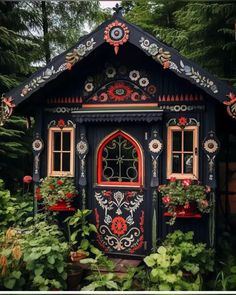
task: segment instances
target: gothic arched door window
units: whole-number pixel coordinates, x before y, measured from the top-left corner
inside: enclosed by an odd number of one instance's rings
[[[142,151],[139,145],[136,140],[127,134],[121,131],[117,131],[103,140],[99,147],[97,155],[97,185],[122,186],[137,186],[139,187],[143,185],[143,158]]]

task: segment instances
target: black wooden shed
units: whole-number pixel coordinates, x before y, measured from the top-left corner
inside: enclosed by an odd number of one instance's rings
[[[81,38],[77,44],[58,56],[15,89],[6,94],[2,101],[1,112],[1,122],[5,121],[15,108],[17,113],[36,117],[35,136],[32,146],[34,157],[33,180],[37,186],[41,178],[47,176],[61,176],[74,177],[79,193],[79,206],[93,209],[93,220],[98,230],[96,239],[100,248],[112,254],[139,256],[148,252],[155,244],[157,240],[165,237],[167,233],[177,228],[184,230],[194,230],[197,240],[206,241],[212,245],[214,241],[214,205],[210,215],[181,216],[172,227],[166,223],[169,217],[164,214],[164,209],[157,190],[158,185],[170,179],[190,179],[211,186],[211,203],[215,202],[215,190],[217,186],[215,158],[219,148],[216,125],[218,109],[236,119],[236,89],[224,83],[194,63],[181,56],[176,50],[160,42],[153,36],[125,20],[120,13],[116,12],[113,17],[99,26],[91,33]]]

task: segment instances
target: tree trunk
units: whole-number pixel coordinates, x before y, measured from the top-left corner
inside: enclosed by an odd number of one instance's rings
[[[49,42],[48,27],[48,19],[46,3],[47,2],[43,1],[41,2],[42,16],[43,27],[44,41],[44,50],[46,63],[49,63],[51,59],[50,46]]]

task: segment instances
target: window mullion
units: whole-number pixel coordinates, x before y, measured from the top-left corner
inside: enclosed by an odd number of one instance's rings
[[[184,173],[184,132],[182,129],[181,136],[181,173]]]
[[[61,131],[61,137],[60,144],[61,142],[60,151],[60,172],[64,171],[63,170],[62,164],[63,158],[63,131]]]

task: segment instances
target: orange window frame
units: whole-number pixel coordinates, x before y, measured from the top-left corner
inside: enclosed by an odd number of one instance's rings
[[[109,135],[102,141],[98,147],[97,152],[97,185],[102,186],[110,186],[129,187],[139,187],[143,186],[143,153],[142,149],[140,145],[133,137],[128,134],[124,132],[119,130]],[[107,181],[103,181],[102,178],[103,172],[102,155],[104,148],[107,144],[109,142],[119,136],[123,137],[131,143],[135,148],[137,152],[138,158],[138,181],[136,182],[125,182]]]
[[[169,178],[174,177],[177,179],[184,179],[188,178],[193,180],[197,180],[199,177],[199,127],[197,126],[186,126],[184,129],[178,126],[170,126],[168,127],[167,136],[167,179],[171,179]],[[177,152],[181,154],[181,158],[182,162],[181,165],[181,169],[183,172],[184,158],[184,154],[189,152],[184,151],[184,139],[183,132],[186,131],[192,131],[193,133],[193,152],[192,150],[193,158],[193,173],[173,173],[172,171],[172,167],[173,159],[172,161],[173,151],[172,149],[173,145],[173,132],[176,131],[181,131],[182,133],[181,151]]]
[[[74,139],[75,133],[74,128],[68,127],[63,128],[63,129],[56,127],[50,127],[48,133],[48,176],[61,176],[74,177],[74,156],[75,152],[74,145]],[[57,152],[60,153],[60,171],[54,170],[54,158],[53,153],[55,152],[54,147],[54,135],[57,131],[61,133],[61,150]],[[63,153],[69,153],[70,155],[70,170],[68,171],[63,171],[62,168],[62,157]],[[70,150],[68,151],[64,151],[62,150],[63,144],[63,138],[62,133],[64,133],[65,132],[70,133]]]

